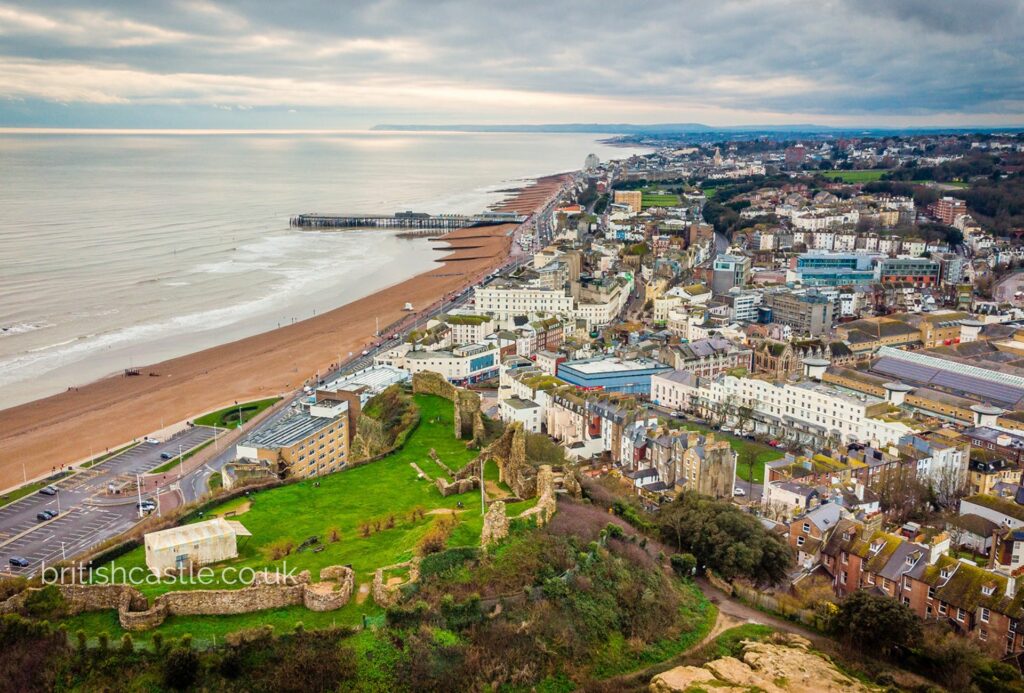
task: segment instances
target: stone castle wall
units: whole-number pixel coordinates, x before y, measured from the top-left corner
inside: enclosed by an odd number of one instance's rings
[[[402,586],[416,581],[419,577],[419,562],[416,558],[410,561],[376,569],[371,589],[371,594],[375,602],[380,606],[386,608],[397,603],[400,598],[400,590]],[[387,585],[384,576],[386,571],[408,569],[408,578],[399,584]]]
[[[436,486],[443,497],[447,497],[453,495],[457,495],[471,491],[479,487],[479,480],[475,477],[470,477],[458,479],[451,483],[440,477],[434,479]]]
[[[507,516],[505,503],[499,500],[492,503],[485,515],[481,536],[481,546],[485,548],[491,544],[501,540],[507,536],[509,532],[509,520]]]
[[[227,615],[256,612],[268,609],[302,605],[314,611],[326,611],[340,608],[348,603],[354,588],[354,572],[348,566],[332,566],[321,570],[322,582],[310,583],[308,571],[304,571],[297,579],[278,579],[270,574],[258,574],[251,585],[237,590],[185,590],[168,592],[157,597],[151,607],[144,595],[132,586],[123,584],[103,585],[57,584],[63,596],[68,614],[73,615],[90,611],[117,610],[121,627],[130,631],[146,630],[161,625],[167,616],[184,615]],[[25,590],[0,604],[0,614],[21,611],[31,590]]]
[[[481,400],[478,393],[457,388],[441,375],[430,371],[424,371],[413,375],[412,383],[414,393],[430,394],[438,396],[453,402],[454,436],[459,439],[469,438],[475,443],[480,443],[484,434],[484,427],[481,414]]]

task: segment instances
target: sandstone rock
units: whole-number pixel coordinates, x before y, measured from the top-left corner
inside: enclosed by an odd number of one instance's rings
[[[809,651],[810,642],[798,635],[781,635],[774,638],[780,642],[745,642],[740,657],[725,657],[709,662],[703,667],[677,667],[655,677],[650,684],[650,690],[659,693],[669,693],[686,690],[691,687],[718,691],[758,689],[770,693],[864,693],[875,690],[842,673],[827,658]]]

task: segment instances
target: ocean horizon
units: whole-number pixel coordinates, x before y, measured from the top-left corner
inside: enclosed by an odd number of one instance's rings
[[[593,135],[350,131],[120,131],[0,129],[0,208],[0,361],[0,408],[17,405],[119,372],[229,342],[323,313],[429,270],[442,255],[425,239],[399,239],[395,232],[371,230],[319,231],[289,228],[289,216],[299,213],[479,212],[503,198],[504,192],[544,175],[580,168],[590,151],[603,159],[627,156],[635,150],[602,144]]]

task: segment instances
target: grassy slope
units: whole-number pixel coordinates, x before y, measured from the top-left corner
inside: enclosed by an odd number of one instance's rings
[[[478,544],[482,523],[479,491],[443,498],[431,481],[419,480],[409,463],[414,461],[432,478],[440,468],[427,457],[431,447],[451,468],[461,468],[477,454],[452,436],[452,403],[432,395],[415,395],[422,421],[401,450],[383,460],[319,478],[320,488],[310,480],[254,494],[250,510],[235,517],[254,535],[240,541],[238,558],[214,566],[215,579],[205,589],[241,587],[224,583],[224,568],[258,568],[287,566],[298,571],[309,569],[316,580],[319,569],[329,565],[351,564],[356,572],[356,584],[369,583],[376,568],[411,558],[418,541],[439,517],[428,513],[424,519],[411,520],[411,509],[455,509],[460,500],[464,507],[458,515],[461,522],[449,538],[449,546]],[[289,630],[300,619],[309,628],[359,622],[359,613],[380,613],[370,600],[359,606],[354,601],[340,611],[316,614],[300,607],[228,617],[171,618],[159,629],[168,633],[192,632],[198,639],[264,623],[277,623]],[[282,560],[270,560],[265,547],[284,538],[297,545],[313,535],[319,535],[326,548],[320,553],[294,552]],[[70,632],[80,627],[93,634],[99,629],[121,636],[114,613],[86,614],[69,620]],[[116,566],[145,575],[144,551],[141,547],[116,560]],[[173,589],[187,589],[191,587],[165,581],[154,584],[144,577],[135,583],[149,598]],[[365,521],[395,515],[396,527],[363,537],[359,526]],[[240,508],[246,499],[235,499],[210,512],[221,513]],[[532,506],[531,500],[509,506],[510,516]],[[328,530],[333,527],[341,529],[341,541],[329,543]]]

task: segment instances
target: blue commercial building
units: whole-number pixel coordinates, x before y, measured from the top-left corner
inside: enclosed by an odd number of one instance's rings
[[[876,262],[881,256],[864,253],[821,253],[811,252],[802,254],[797,258],[796,271],[797,279],[805,286],[846,286],[871,283],[876,280],[875,271]]]
[[[579,388],[591,390],[604,390],[614,392],[649,395],[651,386],[651,376],[657,374],[674,370],[671,366],[649,359],[625,360],[614,357],[599,357],[589,359],[559,363],[557,374],[559,378]]]

